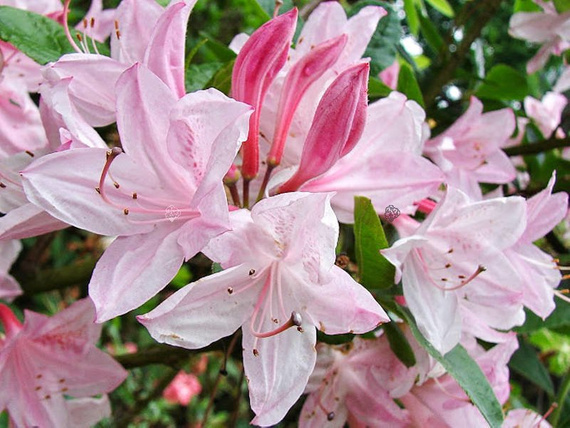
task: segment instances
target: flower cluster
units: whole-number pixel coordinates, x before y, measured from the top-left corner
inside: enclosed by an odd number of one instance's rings
[[[234,56],[230,92],[208,87],[186,93],[190,68],[185,64],[187,23],[196,0],[173,0],[165,7],[153,0],[122,0],[116,9],[103,10],[96,0],[75,31],[68,26],[69,3],[56,0],[12,4],[52,19],[75,50],[41,66],[8,42],[0,43],[0,299],[11,302],[24,292],[9,271],[22,248],[20,240],[70,227],[112,238],[89,277],[88,296],[50,317],[26,310],[24,325],[8,306],[0,305],[0,408],[15,426],[88,426],[111,414],[106,396],[126,378],[124,369],[95,345],[103,323],[145,306],[136,318],[157,342],[198,351],[229,337],[241,338],[242,352],[229,357],[242,361],[255,425],[270,426],[279,423],[304,393],[308,394],[300,413],[299,426],[478,426],[493,419],[469,384],[471,374],[499,411],[510,397],[508,361],[519,346],[513,329],[524,324],[527,312],[545,319],[555,310],[554,297],[562,277],[557,260],[535,244],[567,216],[568,194],[555,191],[557,172],[549,171],[546,188],[530,188],[520,197],[519,175],[528,160],[512,159],[505,153],[537,129],[546,140],[568,138],[560,124],[567,101],[560,91],[566,77],[540,101],[527,95],[523,102],[527,117],[517,117],[510,106],[485,112],[484,103],[473,94],[463,115],[439,133],[430,130],[425,109],[408,94],[393,90],[369,103],[371,84],[406,90],[393,76],[407,72],[396,63],[380,75],[387,85],[370,76],[372,64],[364,52],[388,13],[382,6],[367,5],[349,17],[339,2],[319,3],[298,31],[299,11],[295,8],[275,16],[253,32],[236,36],[225,53]],[[559,54],[570,46],[570,12],[559,13],[551,3],[539,2],[544,12],[520,12],[511,18],[511,35],[544,45],[529,65],[529,73],[543,67],[550,53]],[[220,267],[171,293],[166,287],[199,252]],[[181,371],[163,394],[170,402],[186,404],[203,389],[197,376]],[[550,426],[531,410],[509,410],[503,426]],[[363,225],[355,206],[355,196],[369,199],[375,222]],[[362,271],[379,265],[380,288],[367,285]],[[356,246],[354,261],[339,263],[337,251]],[[101,128],[116,123],[115,141],[103,140]],[[453,365],[460,354],[470,374],[460,377]],[[110,57],[100,53],[101,43],[110,37]],[[341,335],[343,344],[329,345],[330,335]],[[342,232],[353,225],[355,245]],[[387,242],[378,218],[391,233]]]

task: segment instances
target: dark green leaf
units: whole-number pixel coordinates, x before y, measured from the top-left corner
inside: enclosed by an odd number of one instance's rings
[[[354,15],[365,6],[372,5],[382,6],[389,14],[381,19],[375,32],[363,56],[371,58],[371,75],[376,76],[381,71],[389,66],[395,61],[397,49],[403,32],[401,26],[400,19],[390,4],[385,2],[373,0],[367,0],[356,3],[350,11],[350,16]]]
[[[404,9],[406,16],[406,18],[410,32],[417,37],[419,32],[419,21],[418,12],[415,5],[415,0],[404,0]]]
[[[548,395],[553,396],[554,394],[554,389],[552,380],[547,370],[538,357],[537,352],[533,347],[524,342],[519,342],[519,348],[513,355],[509,363],[510,368],[515,371],[530,381],[544,390]]]
[[[513,8],[513,12],[539,12],[543,10],[532,0],[515,0],[514,6]]]
[[[526,319],[525,324],[515,329],[518,333],[528,333],[533,332],[542,328],[557,329],[570,326],[570,306],[568,303],[556,298],[556,308],[547,319],[543,321],[540,317],[527,310],[526,313]]]
[[[197,64],[193,64],[188,67],[185,73],[185,84],[186,92],[194,92],[194,91],[206,88],[208,83],[212,80],[214,76],[225,64],[220,62],[210,62],[212,63]]]
[[[559,14],[561,14],[570,10],[570,2],[567,0],[553,0],[556,10]]]
[[[75,52],[68,40],[65,34],[64,28],[53,20],[41,15],[26,11],[5,6],[0,6],[0,39],[10,43],[32,59],[42,65],[57,60],[64,54]],[[100,53],[104,55],[108,55],[108,50],[106,46],[98,43],[97,45]],[[91,40],[88,38],[88,44],[91,48]],[[73,30],[76,35],[77,31]]]
[[[421,31],[431,49],[436,53],[441,52],[445,44],[443,37],[440,34],[437,28],[430,19],[420,14],[419,17],[421,27]]]
[[[426,0],[431,6],[437,10],[442,14],[450,18],[453,18],[455,14],[454,13],[452,6],[446,1],[448,0]]]
[[[454,378],[469,397],[473,403],[481,412],[490,426],[493,428],[497,428],[501,427],[503,420],[503,415],[501,406],[496,397],[487,379],[476,362],[472,359],[464,348],[459,344],[456,346],[444,356],[431,345],[424,337],[419,330],[411,313],[405,309],[401,308],[397,311],[397,315],[404,319],[408,323],[413,334],[416,339],[425,350],[443,366],[450,375]]]
[[[231,88],[231,79],[234,62],[233,60],[228,62],[219,69],[216,72],[210,80],[205,87],[212,87],[217,89],[229,96]]]
[[[199,32],[200,36],[207,39],[207,41],[199,50],[202,54],[206,54],[209,58],[213,58],[213,60],[218,61],[226,62],[235,59],[237,55],[236,53],[223,43],[219,42],[213,37],[204,32]]]
[[[416,363],[416,359],[413,351],[407,339],[395,321],[383,325],[383,328],[389,342],[391,349],[401,362],[408,367],[413,367]]]
[[[423,107],[425,106],[422,94],[414,73],[411,66],[405,62],[401,66],[398,78],[397,90],[405,94],[408,98],[417,102]]]
[[[527,80],[525,76],[520,72],[504,64],[500,64],[493,67],[486,76],[483,83],[476,92],[477,97],[495,100],[522,100],[528,95],[529,91]]]
[[[394,278],[395,270],[392,264],[387,261],[378,251],[389,246],[387,241],[379,218],[371,202],[368,198],[356,196],[355,199],[355,209],[354,213],[355,221],[354,227],[355,241],[355,250],[359,271],[360,283],[369,289],[383,289],[390,288],[394,283]]]
[[[370,77],[368,84],[368,94],[370,98],[379,98],[388,96],[392,90],[391,88],[386,85],[380,80],[374,77]]]

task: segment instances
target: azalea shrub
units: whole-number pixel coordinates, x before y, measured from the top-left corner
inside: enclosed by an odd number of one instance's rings
[[[405,0],[401,1],[139,0],[105,1],[0,0],[0,427],[248,426],[353,427],[562,427],[570,425],[570,299],[566,271],[570,270],[570,221],[567,192],[570,187],[570,4],[561,0]]]

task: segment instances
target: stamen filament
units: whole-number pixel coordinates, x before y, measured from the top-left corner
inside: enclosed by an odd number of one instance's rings
[[[64,30],[67,38],[70,43],[74,49],[77,53],[83,53],[72,37],[71,34],[68,23],[69,5],[70,7],[71,0],[65,0],[64,5],[63,13],[65,21]]]

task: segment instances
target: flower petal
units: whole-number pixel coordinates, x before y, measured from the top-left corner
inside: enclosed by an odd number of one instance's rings
[[[178,243],[179,225],[174,222],[168,225],[162,224],[149,233],[117,238],[107,249],[97,264],[89,285],[89,293],[95,304],[97,311],[97,322],[102,322],[123,314],[138,307],[151,298],[168,284],[178,271],[184,260],[184,254]]]
[[[245,265],[240,265],[208,276],[186,286],[168,298],[154,310],[137,318],[149,331],[152,337],[159,342],[191,349],[197,349],[202,348],[217,340],[233,333],[250,317],[255,305],[256,299],[263,281],[249,275],[250,267]]]

